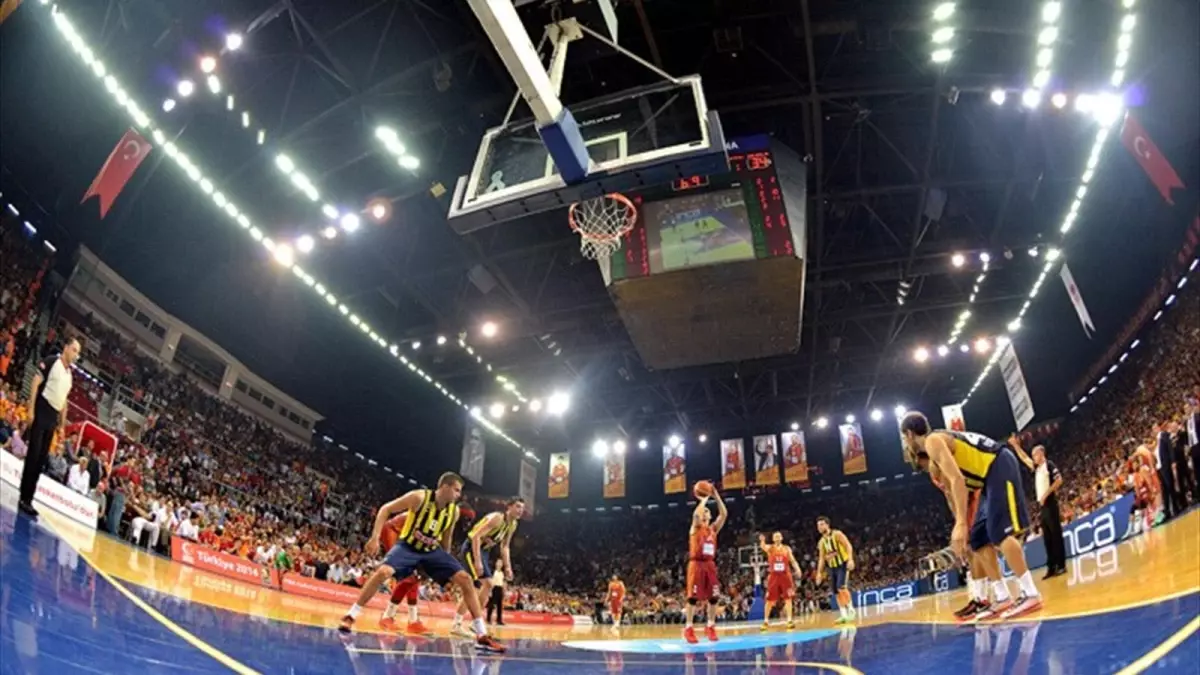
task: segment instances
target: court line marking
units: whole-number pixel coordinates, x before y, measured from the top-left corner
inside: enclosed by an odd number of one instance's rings
[[[1120,605],[1088,610],[1083,610],[1051,616],[1041,616],[1036,614],[1019,617],[1021,621],[1046,621],[1061,620],[1096,616],[1133,609],[1168,601],[1200,592],[1200,585],[1189,588],[1175,591],[1155,598],[1136,601]],[[884,622],[896,624],[938,625],[997,625],[1005,622],[982,622],[974,624],[945,619],[911,619],[907,620],[895,620]]]
[[[65,537],[60,536],[54,525],[45,520],[40,520],[40,524],[50,529],[54,535],[74,549],[92,569],[128,599],[178,637],[207,655],[240,675],[261,675],[259,672],[234,659],[177,624],[144,601],[109,574],[96,565],[88,554],[77,548]]]
[[[766,666],[805,667],[831,671],[840,675],[865,675],[862,670],[836,663],[778,660],[769,660],[765,658],[760,661],[715,661],[717,667],[751,667]],[[596,665],[606,663],[604,659],[575,659],[510,656],[506,654],[489,656],[481,659],[487,661],[512,661],[582,665]],[[346,650],[362,654],[381,655],[422,656],[457,659],[465,657],[460,654],[433,653],[417,651],[412,653],[401,650],[362,648],[350,646]],[[671,660],[631,660],[622,658],[621,663],[626,666],[638,666],[678,668],[681,661]],[[688,655],[695,657],[714,652],[695,652]]]
[[[1167,639],[1128,666],[1119,671],[1116,675],[1136,675],[1141,673],[1166,655],[1182,643],[1200,628],[1200,617],[1195,617],[1190,622]]]

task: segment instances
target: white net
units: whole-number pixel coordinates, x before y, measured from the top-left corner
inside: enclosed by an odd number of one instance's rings
[[[637,217],[637,208],[627,197],[617,193],[612,193],[595,198],[575,203],[570,208],[569,216],[570,226],[581,236],[581,252],[584,257],[596,260],[606,260],[621,247],[621,238],[633,228]]]

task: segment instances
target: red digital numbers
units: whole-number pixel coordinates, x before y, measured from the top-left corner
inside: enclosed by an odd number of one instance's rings
[[[769,151],[750,152],[745,156],[746,166],[747,170],[754,171],[760,171],[769,169],[773,166],[771,155]]]
[[[685,191],[709,185],[709,176],[704,176],[696,175],[694,176],[675,179],[672,184],[673,191]]]

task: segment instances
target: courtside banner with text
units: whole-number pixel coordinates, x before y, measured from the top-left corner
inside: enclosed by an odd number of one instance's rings
[[[553,499],[560,499],[569,497],[570,467],[570,458],[569,453],[551,453],[548,481],[548,498]]]
[[[289,572],[284,574],[282,578],[282,590],[286,592],[316,599],[325,600],[342,604],[354,604],[358,602],[360,588],[323,581]],[[386,608],[389,596],[378,593],[368,601],[367,606],[381,609]]]
[[[1073,521],[1063,527],[1064,545],[1067,558],[1073,558],[1119,542],[1127,537],[1130,526],[1130,517],[1135,495],[1129,492],[1112,503]],[[1047,565],[1047,557],[1044,540],[1041,536],[1028,540],[1024,547],[1027,563],[1030,568],[1037,568]],[[1005,565],[1005,575],[1012,574]]]
[[[171,556],[173,560],[207,571],[248,582],[276,588],[280,587],[279,577],[277,571],[236,556],[232,555],[177,537],[171,537]]]
[[[66,487],[45,474],[39,476],[34,501],[63,515],[95,531],[98,521],[98,506],[95,501]],[[12,487],[14,493],[18,491],[25,462],[5,450],[0,450],[0,479]]]

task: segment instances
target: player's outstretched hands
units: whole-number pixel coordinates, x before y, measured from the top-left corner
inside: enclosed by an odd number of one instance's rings
[[[766,541],[766,537],[765,534],[761,533],[758,536],[758,540],[760,545],[765,545]]]
[[[365,543],[364,549],[367,555],[373,556],[377,554],[379,550],[379,539],[376,537],[372,537]]]

